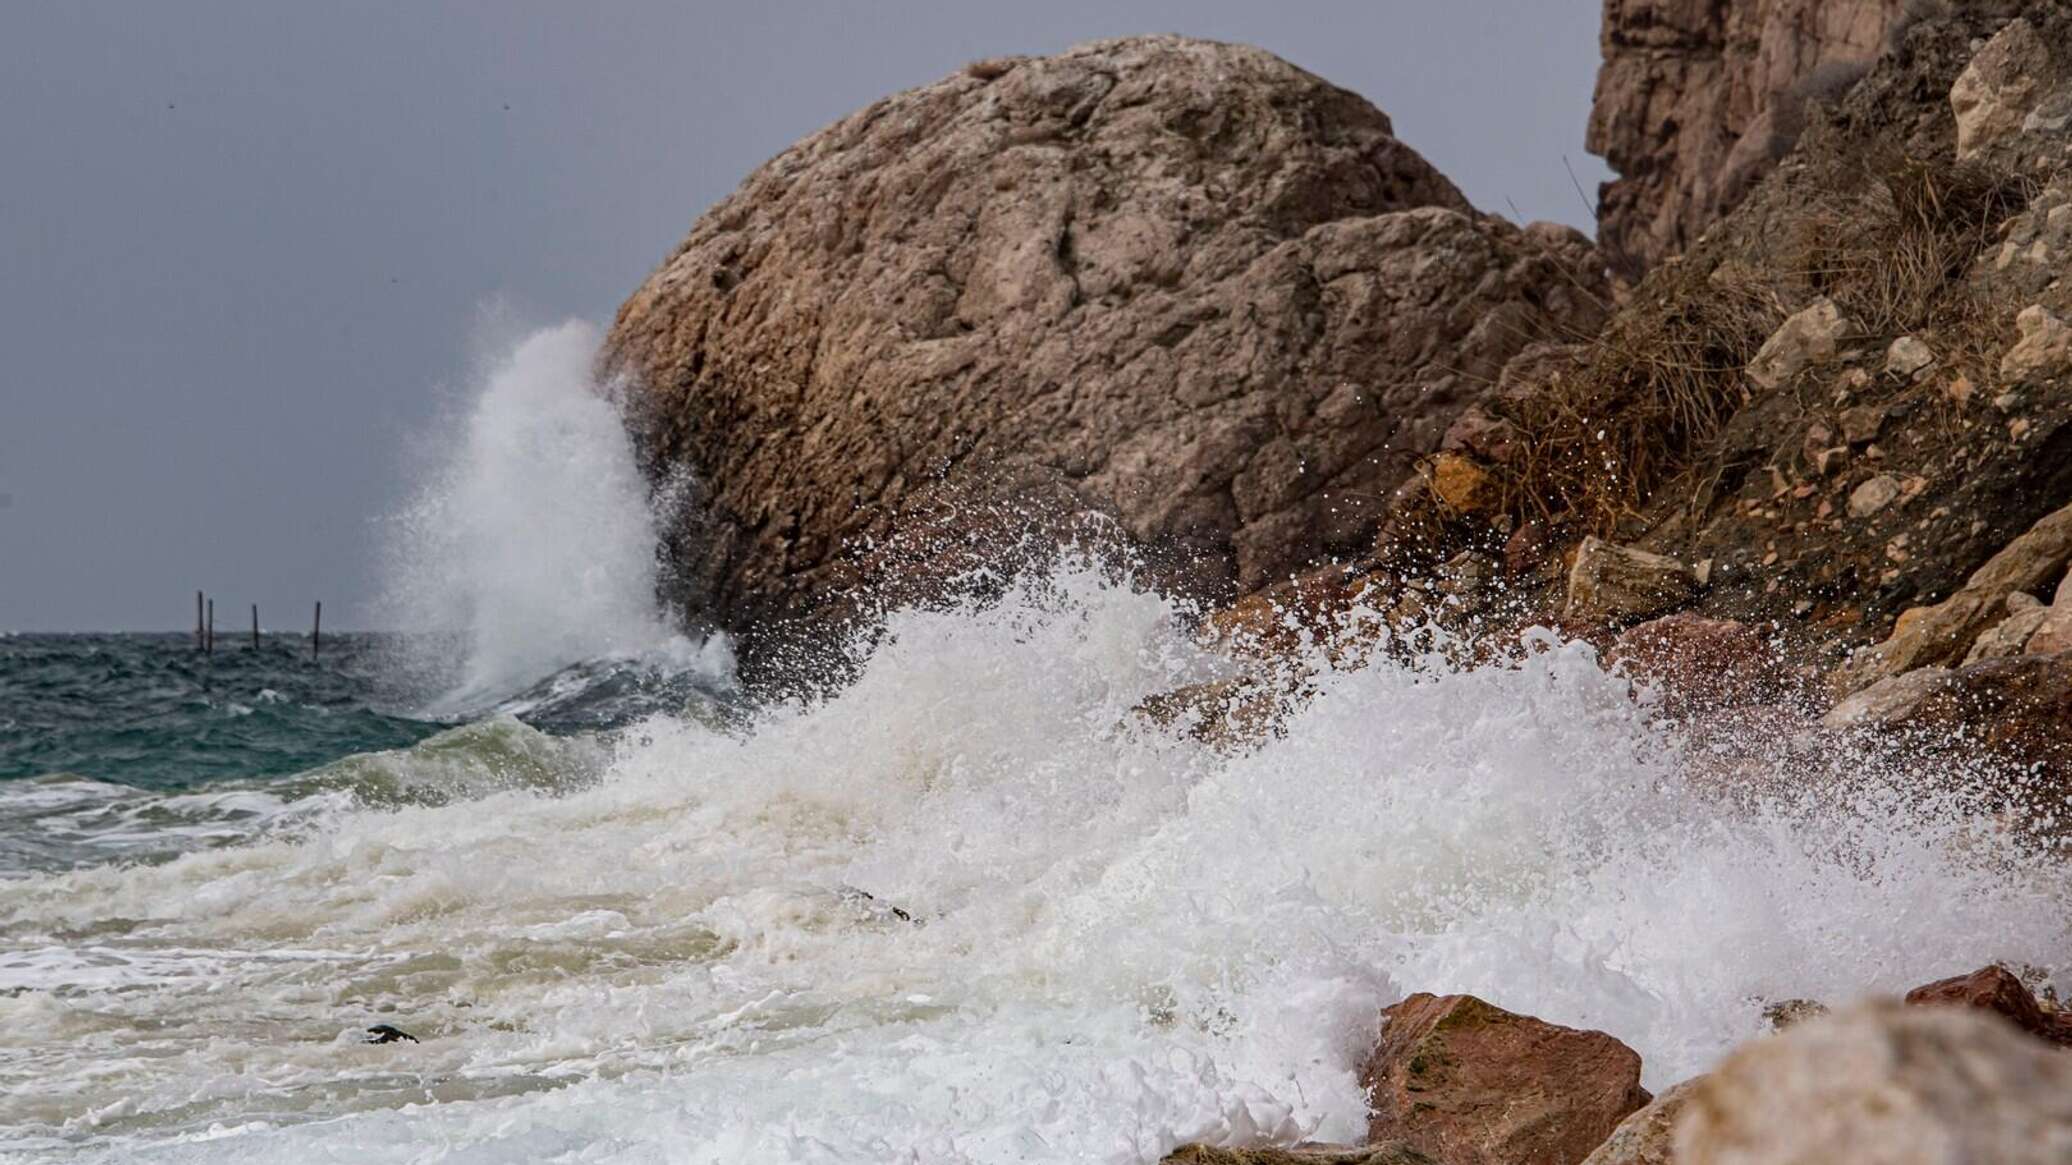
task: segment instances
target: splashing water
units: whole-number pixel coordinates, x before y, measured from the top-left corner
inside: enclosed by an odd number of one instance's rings
[[[48,1155],[177,1161],[1152,1161],[1179,1142],[1358,1138],[1366,1108],[1354,1072],[1385,1004],[1408,990],[1470,990],[1508,1008],[1611,1032],[1642,1051],[1654,1087],[1703,1069],[1732,1042],[1758,1032],[1763,1000],[1887,991],[2002,957],[2063,973],[2072,963],[2071,913],[2060,866],[1983,825],[1961,775],[1909,770],[1905,757],[1850,755],[1764,774],[1760,797],[1723,790],[1576,644],[1529,653],[1514,667],[1389,663],[1317,674],[1314,697],[1254,750],[1225,753],[1134,714],[1142,698],[1214,672],[1172,605],[1087,565],[1011,587],[995,604],[898,613],[854,684],[821,705],[767,708],[748,732],[663,715],[585,745],[583,780],[382,812],[327,806],[298,838],[263,838],[150,866],[108,866],[11,882],[0,900],[0,1130],[0,1145]],[[359,1031],[373,1022],[401,1026],[423,1043],[367,1046]]]
[[[590,377],[599,337],[593,324],[574,320],[533,334],[490,369],[442,464],[394,526],[386,616],[397,626],[457,635],[462,647],[441,679],[448,689],[430,711],[443,716],[476,712],[565,667],[606,659],[640,659],[674,671],[696,669],[717,682],[729,675],[731,663],[723,637],[695,641],[675,633],[657,606],[656,517],[618,412]]]

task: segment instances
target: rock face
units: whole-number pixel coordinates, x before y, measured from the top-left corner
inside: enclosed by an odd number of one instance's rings
[[[1099,42],[1047,58],[994,60],[872,105],[784,151],[698,221],[688,238],[622,307],[604,350],[603,371],[625,377],[638,444],[657,478],[687,469],[702,489],[704,520],[673,531],[670,552],[682,575],[680,599],[735,629],[767,617],[809,615],[855,581],[852,550],[931,506],[1002,507],[1017,520],[1036,498],[1112,513],[1130,539],[1177,548],[1185,580],[1208,593],[1252,590],[1326,555],[1367,550],[1389,492],[1514,355],[1533,340],[1596,327],[1602,269],[1580,234],[1546,224],[1522,228],[1481,216],[1363,100],[1257,49],[1169,37]]]
[[[1613,264],[1632,276],[1689,246],[1711,223],[1730,210],[1789,148],[1803,127],[1807,102],[1829,100],[1883,51],[1907,16],[1907,0],[1606,0],[1601,37],[1604,57],[1590,118],[1588,149],[1606,159],[1621,176],[1600,189],[1599,238]]]
[[[1640,1085],[1640,1056],[1608,1034],[1567,1028],[1504,1011],[1471,996],[1415,994],[1387,1010],[1381,1041],[1361,1072],[1371,1097],[1370,1139],[1377,1143],[1402,1143],[1451,1165],[1573,1165],[1587,1157],[1625,1117],[1652,1099]]]
[[[1819,1165],[1847,1160],[1895,1165],[1960,1165],[1989,1161],[2001,1165],[2040,1165],[2072,1159],[2072,1058],[2000,1020],[1968,1009],[1881,1006],[1812,1021],[1743,1047],[1695,1088],[1676,1124],[1676,1165]]]

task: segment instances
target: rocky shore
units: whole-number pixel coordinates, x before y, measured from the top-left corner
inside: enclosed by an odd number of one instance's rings
[[[1738,757],[1880,739],[2011,775],[1989,828],[2062,845],[2072,765],[2072,289],[2060,278],[2072,236],[2072,4],[1608,0],[1590,142],[1622,175],[1602,191],[1598,244],[1550,223],[1517,225],[1475,209],[1364,100],[1256,49],[1169,37],[1100,42],[1051,57],[994,59],[866,108],[778,155],[712,211],[622,308],[603,355],[657,485],[691,481],[699,501],[669,533],[675,604],[742,637],[750,679],[783,684],[800,648],[893,602],[938,599],[968,584],[971,569],[1039,559],[1066,537],[1106,541],[1206,607],[1201,634],[1243,674],[1146,703],[1144,714],[1241,749],[1304,699],[1305,675],[1388,653],[1437,651],[1480,662],[1535,649],[1531,627],[1591,642],[1652,706],[1706,743],[1729,783]],[[2072,1160],[2072,1022],[2014,968],[1987,967],[1881,1005],[1776,1001],[1778,1032],[1655,1098],[1640,1088],[1640,1058],[1606,1034],[1565,1029],[1471,997],[1414,995],[1389,1009],[1363,1073],[1373,1111],[1364,1147],[1184,1148],[1170,1159],[1197,1162],[2035,1162]]]

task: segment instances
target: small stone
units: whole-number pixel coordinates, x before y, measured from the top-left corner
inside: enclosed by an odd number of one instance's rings
[[[1935,361],[1935,354],[1926,343],[1914,336],[1906,335],[1894,340],[1887,350],[1886,369],[1889,373],[1911,380],[1917,379],[1932,367]]]
[[[1900,496],[1902,488],[1898,480],[1890,475],[1881,474],[1866,481],[1854,489],[1849,496],[1847,506],[1850,517],[1861,519],[1874,515]]]
[[[2010,391],[1998,395],[1992,400],[1993,407],[1998,411],[2005,413],[2012,412],[2023,404],[2023,398],[2019,392]]]
[[[2016,382],[2053,376],[2063,371],[2072,360],[2072,327],[2039,304],[2031,304],[2016,316],[2018,339],[2001,360],[2001,374],[2005,379]]]
[[[1835,359],[1840,341],[1853,333],[1854,327],[1830,298],[1822,297],[1806,308],[1790,316],[1765,342],[1747,368],[1749,378],[1765,389],[1774,389],[1804,369],[1819,364],[1829,363]]]
[[[1840,419],[1845,442],[1851,445],[1867,444],[1877,438],[1885,423],[1887,412],[1884,408],[1866,405],[1848,409],[1842,413]]]
[[[1976,388],[1968,377],[1960,373],[1943,385],[1943,392],[1950,400],[1959,405],[1968,404]]]
[[[1811,999],[1796,998],[1773,1002],[1763,1008],[1763,1017],[1773,1031],[1782,1031],[1802,1022],[1829,1014],[1830,1010],[1826,1005]]]
[[[2016,442],[2023,440],[2032,428],[2032,422],[2027,418],[2016,418],[2008,424],[2010,439]]]

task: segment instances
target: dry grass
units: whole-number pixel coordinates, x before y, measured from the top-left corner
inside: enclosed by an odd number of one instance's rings
[[[1554,381],[1500,407],[1525,435],[1522,454],[1507,476],[1507,508],[1522,517],[1565,518],[1602,534],[1638,513],[1652,487],[1679,468],[1691,447],[1712,435],[1743,402],[1742,369],[1783,317],[1775,299],[1764,289],[1729,276],[1705,277],[1678,264],[1651,273],[1629,302]]]
[[[1791,308],[1822,295],[1833,298],[1870,344],[1925,330],[1945,354],[1993,350],[1997,311],[1982,301],[1964,274],[1977,256],[1995,242],[2000,225],[2027,202],[2026,185],[1965,168],[1896,156],[1800,182],[1792,195],[1808,199],[1786,232],[1745,265],[1728,261],[1701,275],[1701,264],[1671,264],[1652,272],[1603,330],[1580,345],[1575,360],[1551,381],[1496,407],[1524,433],[1522,454],[1506,473],[1506,506],[1515,516],[1560,521],[1583,532],[1613,535],[1628,519],[1637,520],[1655,490],[1689,468],[1724,424],[1759,391],[1743,374],[1746,366]]]
[[[1788,276],[1815,294],[1831,296],[1872,339],[1887,339],[1929,328],[1963,324],[1973,313],[1971,287],[1963,276],[1975,258],[1995,242],[1998,226],[2027,203],[2032,191],[2025,180],[1994,175],[1975,168],[1934,163],[1902,155],[1887,155],[1867,166],[1833,174],[1833,182],[1808,183],[1820,191],[1799,219],[1785,258]]]

